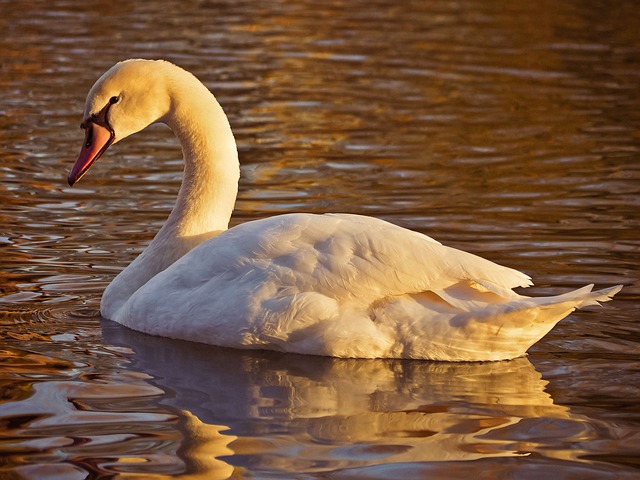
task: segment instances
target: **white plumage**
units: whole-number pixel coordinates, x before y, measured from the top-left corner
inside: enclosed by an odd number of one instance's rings
[[[511,289],[532,285],[527,275],[459,250],[449,248],[424,235],[370,217],[342,214],[288,214],[246,223],[227,230],[237,191],[239,168],[234,138],[224,113],[213,96],[193,75],[165,61],[131,60],[117,64],[98,80],[88,95],[84,124],[88,135],[68,180],[75,184],[109,145],[158,121],[168,124],[180,140],[185,158],[185,177],[171,216],[146,250],[108,285],[101,302],[102,316],[145,333],[238,348],[271,349],[298,353],[365,358],[388,357],[459,361],[499,360],[518,357],[574,309],[608,300],[621,289],[620,285],[593,293],[590,286],[559,296],[534,298],[518,295]]]

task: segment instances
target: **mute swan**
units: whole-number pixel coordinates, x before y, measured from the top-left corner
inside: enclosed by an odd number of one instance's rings
[[[532,285],[527,275],[441,244],[426,236],[371,217],[346,214],[287,214],[228,227],[238,189],[239,165],[235,141],[228,120],[215,98],[194,75],[168,62],[136,59],[118,63],[98,79],[88,94],[82,127],[85,131],[84,144],[67,180],[72,187],[111,145],[157,122],[168,124],[181,143],[185,164],[183,182],[171,215],[150,244],[105,290],[100,307],[103,316],[133,329],[155,335],[238,348],[266,349],[340,357],[383,358],[408,358],[453,361],[485,361],[517,358],[574,309],[608,300],[621,289],[621,285],[593,292],[592,285],[559,296],[532,298],[514,293],[512,288]]]

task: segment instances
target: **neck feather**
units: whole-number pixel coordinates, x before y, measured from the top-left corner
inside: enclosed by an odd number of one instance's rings
[[[185,162],[183,182],[176,203],[164,228],[168,234],[180,239],[197,238],[227,229],[237,195],[239,175],[238,155],[234,138],[228,121],[220,106],[211,94],[203,86],[204,94],[196,100],[192,97],[177,105],[165,120],[180,141]]]
[[[175,205],[167,221],[144,252],[113,280],[105,292],[101,306],[102,315],[116,320],[118,311],[131,295],[158,273],[165,269],[197,245],[227,229],[237,194],[239,175],[239,163],[235,141],[228,121],[222,109],[211,93],[192,75],[184,71],[185,77],[179,79],[172,93],[172,108],[161,120],[170,127],[180,142],[185,162],[183,182]]]

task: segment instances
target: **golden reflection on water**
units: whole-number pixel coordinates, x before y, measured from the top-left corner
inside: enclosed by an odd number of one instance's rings
[[[330,470],[395,463],[468,461],[496,457],[519,457],[537,453],[550,458],[578,461],[584,452],[571,443],[589,441],[595,437],[593,426],[564,406],[556,405],[546,389],[547,384],[528,359],[480,364],[456,364],[402,361],[350,360],[277,354],[270,352],[242,352],[142,335],[105,321],[102,329],[108,343],[127,345],[135,351],[134,364],[164,390],[173,392],[174,397],[161,402],[179,408],[184,420],[180,427],[190,448],[181,450],[185,464],[207,468],[201,462],[201,452],[215,453],[219,460],[210,467],[219,472],[221,460],[241,468],[244,459],[250,458],[253,471],[323,472],[330,464]],[[561,431],[566,447],[545,451],[544,438],[555,431]],[[522,435],[522,430],[536,433],[538,441]]]
[[[249,472],[294,472],[311,474],[348,469],[369,469],[384,465],[419,465],[455,462],[532,456],[578,463],[605,427],[554,402],[547,390],[548,383],[526,357],[509,362],[456,364],[386,360],[349,360],[279,354],[272,352],[243,352],[143,335],[104,321],[102,346],[76,353],[72,360],[16,349],[3,351],[3,384],[1,410],[5,422],[3,451],[11,454],[10,466],[28,476],[46,471],[51,454],[57,459],[58,471],[72,477],[83,469],[105,474],[119,472],[122,478],[134,478],[144,472],[149,476],[182,472],[181,478],[227,478]],[[122,358],[133,364],[123,370]]]

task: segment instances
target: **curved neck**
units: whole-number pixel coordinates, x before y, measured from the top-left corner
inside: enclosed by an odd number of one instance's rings
[[[180,141],[185,162],[183,182],[173,209],[167,221],[149,245],[109,286],[103,295],[101,310],[106,318],[115,319],[119,310],[130,296],[157,274],[164,270],[200,243],[227,229],[236,198],[240,173],[236,144],[228,121],[221,107],[206,87],[192,77],[196,82],[181,82],[179,91],[173,96],[171,109],[160,121],[168,125]]]
[[[197,239],[203,240],[207,237],[226,230],[233,210],[238,190],[239,166],[236,144],[228,120],[215,98],[203,87],[207,95],[189,96],[176,105],[164,121],[173,131],[181,145],[185,164],[183,180],[176,203],[166,223],[158,234],[169,235],[182,240]]]
[[[236,199],[240,172],[236,144],[227,118],[214,96],[198,81],[191,89],[182,84],[178,95],[173,96],[172,108],[165,117],[160,120],[171,128],[181,144],[185,164],[182,184],[176,202],[168,219],[146,250],[143,256],[148,278],[163,270],[199,244],[227,229]]]

